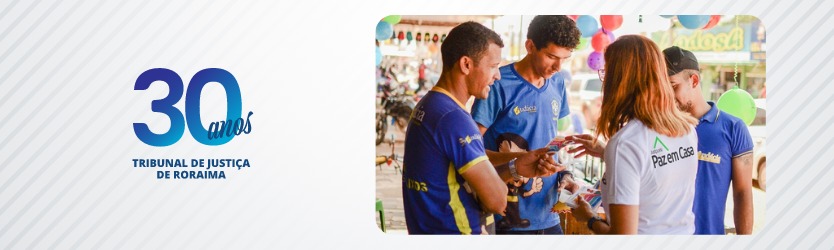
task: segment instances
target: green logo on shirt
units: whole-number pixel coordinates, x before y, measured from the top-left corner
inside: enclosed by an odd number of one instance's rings
[[[662,147],[663,145],[663,148],[667,151],[669,150],[667,146],[659,139],[660,138],[656,136],[654,143],[653,149],[658,149],[657,145],[658,145],[659,142]]]

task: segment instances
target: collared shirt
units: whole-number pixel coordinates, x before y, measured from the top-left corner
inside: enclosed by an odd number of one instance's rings
[[[737,157],[752,153],[753,147],[753,142],[747,127],[742,120],[718,109],[714,102],[709,102],[711,109],[701,118],[696,130],[698,134],[698,152],[699,164],[696,181],[695,199],[693,209],[696,221],[696,234],[725,234],[724,227],[724,217],[728,192],[732,176],[732,160]]]
[[[410,234],[481,234],[479,217],[482,211],[474,196],[465,189],[462,174],[471,167],[487,159],[484,148],[482,137],[475,123],[465,110],[463,105],[442,88],[434,87],[416,106],[413,112],[406,132],[403,168],[402,190],[407,229]]]

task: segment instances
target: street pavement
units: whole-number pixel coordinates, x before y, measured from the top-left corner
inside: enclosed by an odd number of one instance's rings
[[[384,163],[379,166],[375,166],[376,171],[376,197],[382,200],[385,217],[386,231],[389,233],[405,233],[406,228],[403,207],[403,202],[401,186],[402,182],[402,175],[399,169],[396,168],[397,163],[392,161],[391,165]],[[381,155],[390,156],[392,152],[390,143],[392,134],[395,136],[394,153],[398,156],[400,160],[399,164],[402,165],[401,161],[404,150],[404,134],[400,129],[395,126],[389,126],[389,130],[387,135],[385,141],[376,147],[377,155]],[[379,225],[379,218],[377,214],[376,220]]]

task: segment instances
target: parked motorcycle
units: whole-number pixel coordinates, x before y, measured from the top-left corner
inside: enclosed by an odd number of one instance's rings
[[[378,109],[376,117],[376,145],[382,144],[389,125],[389,117],[391,117],[390,121],[391,125],[396,124],[403,132],[406,129],[412,112],[416,104],[414,97],[395,91],[388,85],[381,85],[381,109]]]

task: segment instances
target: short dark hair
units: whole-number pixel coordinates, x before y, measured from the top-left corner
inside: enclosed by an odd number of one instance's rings
[[[455,27],[451,30],[441,46],[441,54],[444,70],[450,69],[464,56],[470,57],[477,64],[479,59],[488,48],[490,43],[494,43],[500,47],[504,46],[503,41],[497,33],[481,24],[470,21],[461,24]]]
[[[574,49],[579,45],[581,33],[578,28],[575,21],[563,15],[540,15],[533,18],[533,19],[528,27],[527,38],[533,41],[537,49],[541,49],[547,46],[550,41],[557,46],[570,49]]]

